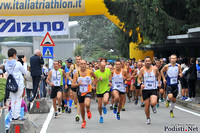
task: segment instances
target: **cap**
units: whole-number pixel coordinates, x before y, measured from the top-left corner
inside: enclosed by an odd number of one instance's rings
[[[69,57],[66,61],[69,63],[72,63],[74,61],[70,58]]]

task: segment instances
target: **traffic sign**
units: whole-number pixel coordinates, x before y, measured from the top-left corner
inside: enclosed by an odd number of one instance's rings
[[[53,47],[43,47],[43,58],[53,58],[53,54],[54,56],[53,51]]]
[[[49,33],[47,31],[47,33],[44,38],[40,46],[55,46],[55,44],[52,39]]]

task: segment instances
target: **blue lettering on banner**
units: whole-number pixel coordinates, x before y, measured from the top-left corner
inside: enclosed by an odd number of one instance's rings
[[[64,22],[60,21],[48,22],[17,22],[13,19],[6,20],[4,19],[0,19],[0,32],[5,32],[7,29],[7,32],[38,32],[49,31],[47,32],[56,31],[63,31],[64,29]]]

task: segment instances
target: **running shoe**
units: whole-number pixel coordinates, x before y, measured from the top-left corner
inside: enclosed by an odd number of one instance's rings
[[[170,112],[170,115],[173,119],[174,117],[174,115],[172,109]]]
[[[125,111],[125,107],[122,107],[122,111]]]
[[[157,113],[156,107],[154,106],[152,106],[152,110],[154,114]]]
[[[103,113],[106,114],[107,114],[107,110],[105,105],[103,108]]]
[[[58,114],[61,115],[62,114],[61,109],[62,108],[58,108]]]
[[[138,103],[138,99],[135,100],[135,105],[139,104]]]
[[[119,112],[115,115],[117,116],[117,120],[120,120],[120,113]]]
[[[88,119],[91,119],[92,117],[92,115],[90,111],[88,111],[87,114]]]
[[[66,105],[65,110],[65,112],[68,113],[68,107]]]
[[[77,108],[77,104],[75,104],[75,110]]]
[[[83,121],[81,127],[82,129],[86,127],[86,121]]]
[[[141,107],[145,107],[145,105],[143,101],[141,104]]]
[[[70,115],[71,111],[71,108],[68,108],[68,112]]]
[[[79,122],[80,119],[78,114],[75,118],[76,122]]]
[[[147,120],[147,124],[150,124],[151,123],[151,119],[149,117]]]
[[[157,103],[156,107],[158,108],[159,107],[159,103]]]
[[[101,115],[99,122],[99,123],[103,123],[103,117]]]
[[[54,117],[55,118],[57,118],[58,114],[58,112],[55,112]]]
[[[113,106],[111,104],[110,109],[111,110],[113,110]]]
[[[117,106],[115,105],[113,109],[113,113],[116,114],[117,112]]]
[[[164,100],[165,99],[161,98],[161,102],[164,102]]]
[[[166,104],[167,109],[169,106],[169,101],[167,99]]]

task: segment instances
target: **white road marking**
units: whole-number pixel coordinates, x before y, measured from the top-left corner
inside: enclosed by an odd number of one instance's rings
[[[174,107],[182,111],[195,115],[200,117],[200,114],[187,110],[177,106]]]
[[[44,123],[40,132],[41,133],[46,133],[48,126],[52,118],[54,110],[53,106],[52,106],[48,115]]]

